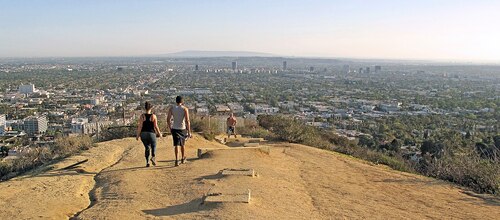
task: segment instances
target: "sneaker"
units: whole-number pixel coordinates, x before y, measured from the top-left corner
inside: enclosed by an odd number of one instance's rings
[[[152,157],[151,160],[152,165],[155,166],[156,166],[155,157]]]
[[[179,166],[178,160],[175,160],[175,166]]]
[[[186,163],[186,158],[182,158],[181,163],[184,164]]]
[[[147,165],[146,163],[146,167],[150,167],[150,166],[149,162]]]

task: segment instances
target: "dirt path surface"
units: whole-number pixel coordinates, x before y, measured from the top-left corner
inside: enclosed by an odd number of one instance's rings
[[[305,146],[290,144],[274,144],[269,155],[256,150],[225,150],[213,151],[200,159],[196,158],[196,148],[229,148],[196,136],[187,143],[188,163],[173,167],[173,152],[170,138],[161,138],[157,152],[158,166],[145,168],[143,145],[132,139],[126,139],[104,143],[81,156],[57,164],[55,170],[86,157],[90,160],[75,171],[49,171],[33,176],[26,176],[0,183],[1,206],[0,219],[43,217],[51,219],[65,219],[73,217],[77,219],[282,219],[470,219],[497,219],[500,214],[500,204],[497,199],[464,193],[460,188],[441,181],[391,170],[383,166],[377,166],[342,155]],[[202,197],[209,192],[242,192],[251,189],[251,200],[250,204],[234,203],[202,204]],[[218,171],[227,168],[252,168],[258,173],[258,177],[240,176],[223,177]]]

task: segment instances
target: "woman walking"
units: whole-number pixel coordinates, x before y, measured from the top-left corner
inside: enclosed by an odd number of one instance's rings
[[[141,140],[144,145],[145,149],[146,167],[150,167],[149,161],[151,161],[152,165],[156,166],[155,156],[156,146],[157,141],[156,140],[156,136],[160,137],[160,130],[158,126],[157,119],[156,115],[152,114],[152,110],[153,106],[150,102],[145,102],[145,113],[141,115],[139,119],[138,124],[136,140],[142,139]],[[148,158],[151,154],[151,159]]]

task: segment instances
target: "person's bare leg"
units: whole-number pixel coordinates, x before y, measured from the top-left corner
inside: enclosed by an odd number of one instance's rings
[[[178,147],[176,146],[174,146],[175,158],[175,166],[178,166]]]
[[[181,162],[184,163],[185,163],[185,158],[186,160],[185,153],[185,148],[183,144],[181,147],[181,152],[182,158]]]

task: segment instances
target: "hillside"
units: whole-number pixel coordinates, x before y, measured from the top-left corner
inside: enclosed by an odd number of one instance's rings
[[[161,138],[157,152],[158,167],[144,168],[143,147],[140,142],[130,138],[105,142],[80,155],[69,158],[54,165],[0,184],[0,219],[25,219],[29,218],[66,219],[77,215],[76,219],[135,219],[158,218],[189,219],[310,219],[376,218],[381,219],[407,218],[412,219],[446,218],[461,219],[493,219],[500,216],[499,202],[495,198],[469,193],[451,184],[421,176],[394,171],[383,166],[374,165],[344,155],[295,144],[273,144],[269,155],[256,150],[224,150],[214,151],[199,159],[195,156],[197,148],[230,148],[221,144],[207,141],[197,135],[189,141],[187,150],[189,163],[173,168],[173,155],[170,138]],[[215,191],[239,192],[251,189],[251,203],[216,203],[202,204],[204,194]],[[257,177],[241,176],[222,177],[218,171],[227,168],[253,168],[257,173]],[[84,159],[89,161],[75,168],[61,169]]]

